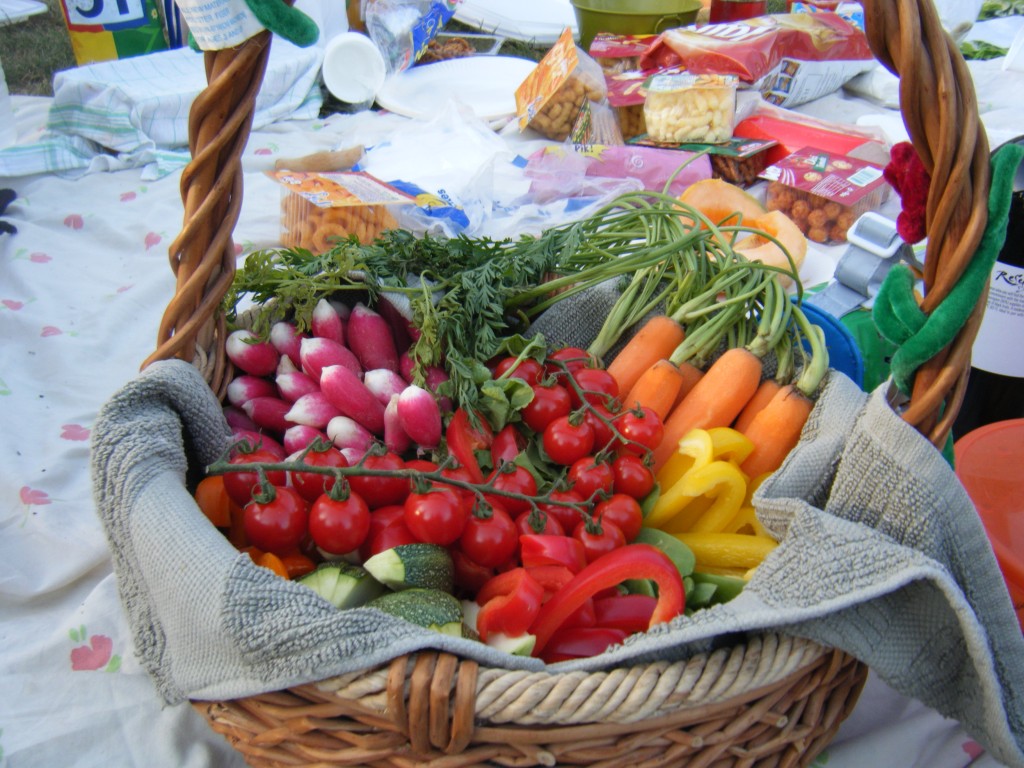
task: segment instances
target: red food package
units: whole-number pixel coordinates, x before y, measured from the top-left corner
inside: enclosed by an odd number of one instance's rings
[[[794,106],[817,98],[837,89],[857,74],[877,65],[863,31],[835,13],[767,14],[742,21],[706,25],[694,28],[676,28],[665,31],[650,45],[640,59],[641,69],[681,67],[694,74],[732,74],[751,87],[761,90],[768,100],[784,106]]]

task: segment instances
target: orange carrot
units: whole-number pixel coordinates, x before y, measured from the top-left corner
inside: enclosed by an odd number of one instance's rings
[[[704,371],[699,367],[692,363],[683,361],[676,365],[682,376],[682,383],[676,397],[675,405],[677,406],[693,389],[696,385],[704,376]]]
[[[316,568],[316,563],[310,558],[300,553],[291,553],[293,554],[281,555],[280,559],[286,569],[289,579],[296,579],[312,571]]]
[[[658,471],[675,450],[679,440],[694,428],[708,429],[714,427],[728,426],[732,423],[755,392],[761,380],[762,359],[745,348],[737,347],[726,351],[711,365],[705,374],[686,397],[675,407],[665,422],[662,442],[654,452],[654,472]]]
[[[779,390],[771,400],[752,421],[744,433],[754,445],[754,449],[741,466],[743,472],[752,477],[775,471],[798,441],[804,425],[813,407],[813,401],[800,392],[794,385],[786,385]]]
[[[618,383],[620,392],[629,392],[643,373],[649,369],[659,360],[668,358],[684,339],[686,330],[680,323],[666,315],[655,315],[647,320],[607,366],[608,371]]]
[[[641,375],[623,400],[625,408],[648,407],[655,411],[662,420],[666,418],[678,399],[679,390],[683,383],[683,375],[679,368],[667,359],[659,359]]]
[[[765,407],[774,395],[778,392],[782,385],[777,380],[769,378],[764,380],[733,424],[732,427],[743,434],[751,421],[758,412]]]
[[[282,578],[288,580],[289,576],[287,568],[280,558],[276,554],[269,552],[263,552],[255,562],[259,566],[267,568],[275,573]]]

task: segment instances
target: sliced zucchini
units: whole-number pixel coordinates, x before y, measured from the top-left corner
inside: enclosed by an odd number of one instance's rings
[[[311,572],[300,578],[298,582],[308,587],[340,609],[360,606],[385,593],[386,587],[375,579],[371,574],[362,567],[343,561],[323,563]]]
[[[374,555],[365,561],[363,567],[380,582],[397,591],[416,587],[436,589],[446,592],[452,592],[454,584],[454,567],[452,558],[447,549],[440,545],[425,543],[411,543],[397,546]]]
[[[463,614],[461,602],[451,594],[435,589],[414,587],[397,592],[386,593],[367,603],[367,607],[375,608],[420,626],[457,637],[463,637]]]

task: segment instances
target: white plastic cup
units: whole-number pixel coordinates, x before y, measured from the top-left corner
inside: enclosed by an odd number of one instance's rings
[[[379,49],[368,36],[357,32],[346,32],[333,37],[325,47],[322,69],[324,83],[330,93],[338,100],[350,104],[359,105],[372,103],[386,76],[385,61]]]

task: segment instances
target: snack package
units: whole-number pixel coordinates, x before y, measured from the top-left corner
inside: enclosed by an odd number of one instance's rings
[[[741,21],[666,30],[660,35],[640,58],[640,67],[647,70],[681,66],[693,74],[734,74],[745,86],[760,91],[766,101],[782,106],[792,107],[821,97],[838,89],[851,78],[878,65],[863,31],[835,13],[793,13],[764,15]]]
[[[888,145],[884,134],[880,129],[834,123],[762,102],[737,123],[733,131],[734,137],[748,139],[762,139],[776,142],[768,151],[767,160],[769,164],[780,162],[785,157],[807,146],[811,146],[837,154],[849,154],[884,164],[888,156]]]
[[[628,72],[634,72],[640,69],[640,59],[650,45],[656,40],[657,36],[653,34],[641,35],[623,35],[604,32],[599,32],[595,36],[587,52],[601,68],[606,75],[613,75]]]
[[[547,138],[560,141],[572,138],[573,143],[623,143],[614,114],[608,103],[603,73],[599,65],[574,42],[571,29],[567,27],[558,40],[515,92],[519,129],[531,128]]]
[[[648,135],[657,142],[697,142],[714,144],[726,142],[732,137],[735,118],[737,78],[732,75],[659,74],[651,77],[645,85],[644,117]]]
[[[282,186],[281,210],[282,244],[288,248],[303,248],[315,253],[325,252],[353,234],[361,243],[371,243],[382,231],[399,226],[395,217],[396,208],[414,204],[414,197],[363,172],[303,172],[280,170],[266,173]]]
[[[834,244],[846,242],[848,229],[863,213],[880,208],[888,197],[891,188],[883,177],[883,167],[853,157],[831,153],[807,146],[766,169],[759,176],[769,181],[766,197],[766,208],[781,211],[794,221],[808,239],[821,244]]]
[[[696,152],[706,152],[711,162],[711,176],[744,187],[749,187],[758,181],[759,174],[768,166],[768,151],[776,145],[774,140],[733,138],[723,144],[708,144],[684,142],[672,144],[654,141],[649,135],[643,134],[630,140],[630,144]]]
[[[694,158],[691,152],[641,146],[602,145],[572,146],[564,144],[544,147],[528,156],[524,172],[531,179],[530,196],[533,201],[543,201],[565,197],[578,197],[599,194],[607,185],[603,183],[609,179],[632,179],[637,181],[640,189],[667,193],[677,197],[695,182],[711,177],[710,159],[706,156]]]
[[[623,35],[599,32],[594,38],[588,50],[589,55],[601,68],[604,74],[607,100],[615,115],[624,141],[629,140],[646,132],[644,105],[646,94],[643,85],[652,73],[641,70],[639,66],[640,57],[657,35]]]

